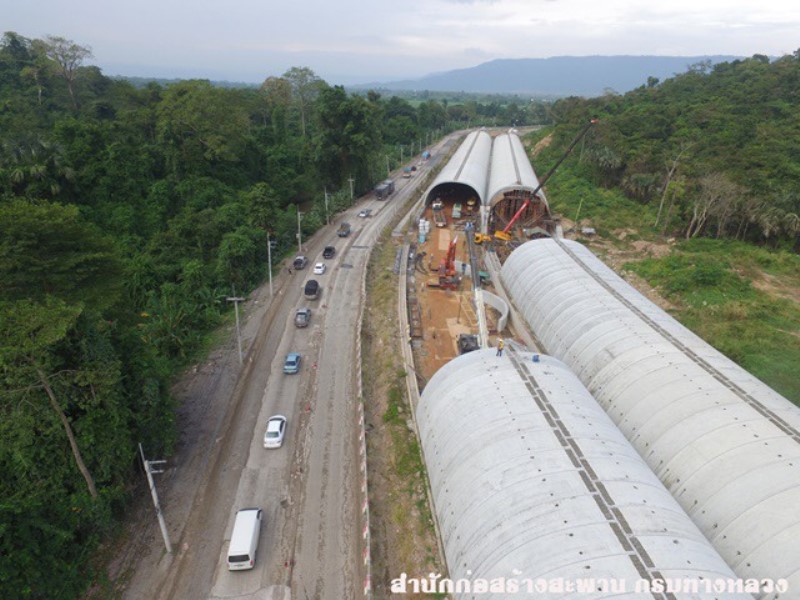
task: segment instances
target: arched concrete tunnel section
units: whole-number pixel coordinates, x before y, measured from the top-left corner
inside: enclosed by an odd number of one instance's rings
[[[577,375],[739,577],[788,581],[792,599],[800,595],[800,409],[702,340],[631,287],[582,245],[574,241],[541,239],[521,245],[509,256],[500,273],[503,286],[547,352],[563,360]]]
[[[463,217],[471,213],[478,217],[485,202],[489,166],[492,144],[491,136],[486,131],[475,131],[470,133],[436,178],[425,194],[425,204],[428,205],[437,199],[443,202],[445,212],[452,217],[452,209],[458,204]]]
[[[548,204],[543,191],[539,190],[534,196],[533,192],[539,187],[539,181],[532,167],[520,138],[512,132],[495,136],[492,148],[490,174],[485,202],[487,222],[482,222],[482,229],[487,232],[504,229],[525,202],[531,201],[514,224],[526,230],[527,236],[552,233],[553,227]]]
[[[733,573],[573,373],[562,362],[550,357],[519,351],[512,344],[501,357],[493,349],[474,351],[456,358],[437,371],[426,386],[415,412],[450,577],[454,580],[502,579],[562,581],[585,587],[581,593],[533,593],[522,584],[517,595],[498,590],[480,598],[552,598],[689,600],[701,598],[752,599],[749,594],[637,593],[636,587],[665,579],[698,583],[734,577]],[[477,597],[465,589],[454,598],[464,600]],[[602,582],[615,582],[612,590]]]

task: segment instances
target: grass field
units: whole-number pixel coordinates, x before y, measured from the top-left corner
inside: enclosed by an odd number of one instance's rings
[[[676,306],[675,317],[733,360],[795,403],[800,405],[800,378],[795,370],[800,363],[800,257],[787,252],[772,252],[740,242],[700,239],[677,244],[670,255],[662,258],[649,258],[628,263],[624,266],[644,278]]]
[[[548,183],[546,191],[553,212],[564,216],[566,228],[578,217],[578,228],[588,226],[595,228],[597,235],[592,246],[601,245],[623,257],[618,268],[636,273],[671,303],[673,316],[726,355],[796,404],[800,405],[800,377],[796,374],[800,360],[800,256],[787,250],[773,250],[748,243],[704,238],[686,241],[670,240],[653,226],[657,207],[638,203],[627,198],[618,191],[599,188],[580,176],[579,155],[572,155]],[[657,256],[648,251],[638,251],[636,244],[640,239],[659,246],[665,250]],[[546,154],[533,166],[537,172],[548,169],[553,159]]]

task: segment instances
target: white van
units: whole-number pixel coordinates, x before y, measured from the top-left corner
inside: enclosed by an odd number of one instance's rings
[[[262,517],[262,508],[245,508],[238,511],[235,521],[231,537],[228,554],[228,564],[229,570],[237,570],[252,569],[255,563]]]

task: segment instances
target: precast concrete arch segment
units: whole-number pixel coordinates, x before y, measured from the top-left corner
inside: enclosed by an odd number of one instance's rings
[[[479,203],[483,204],[485,200],[492,141],[490,135],[484,131],[472,131],[465,139],[425,193],[426,202],[430,203],[441,189],[451,186],[465,186],[471,189],[477,197]]]
[[[451,580],[475,581],[499,578],[583,586],[583,593],[551,590],[533,595],[519,582],[521,593],[455,594],[456,598],[641,598],[713,598],[716,594],[640,592],[658,581],[702,582],[735,577],[731,570],[577,378],[562,362],[550,357],[521,352],[509,346],[501,357],[492,349],[471,352],[455,359],[436,372],[425,388],[417,409],[417,422]],[[724,598],[753,598],[747,594],[729,593]]]
[[[800,597],[800,409],[709,345],[635,290],[578,242],[542,239],[525,243],[511,254],[502,268],[500,280],[544,348],[571,367],[739,577],[788,579],[792,597]]]
[[[495,136],[492,146],[491,164],[486,205],[492,207],[502,200],[504,192],[517,190],[522,191],[533,192],[539,185],[539,181],[528,158],[521,140],[516,134],[507,133]],[[543,204],[548,206],[542,189],[537,194]]]

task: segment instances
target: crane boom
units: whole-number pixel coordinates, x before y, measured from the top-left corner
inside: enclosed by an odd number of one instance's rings
[[[538,185],[515,214],[503,230],[494,232],[495,237],[507,241],[511,239],[509,232],[516,221],[528,207],[533,199],[560,165],[569,155],[577,144],[584,136],[592,126],[598,122],[598,119],[591,119],[578,134],[564,153],[550,170],[545,175],[540,181]]]

